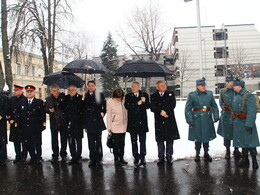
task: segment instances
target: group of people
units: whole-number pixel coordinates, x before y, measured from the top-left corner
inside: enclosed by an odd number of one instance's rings
[[[9,140],[13,142],[16,154],[14,162],[25,161],[29,152],[31,158],[29,163],[40,163],[42,159],[42,132],[46,127],[46,112],[50,117],[50,122],[52,150],[52,163],[57,163],[60,156],[63,163],[67,162],[67,144],[71,155],[70,165],[81,163],[83,131],[87,132],[90,161],[89,167],[102,165],[103,152],[102,147],[102,131],[107,129],[112,134],[113,142],[113,152],[115,165],[121,166],[128,165],[124,158],[125,135],[128,131],[131,137],[132,151],[135,166],[146,166],[146,134],[149,130],[148,126],[147,109],[151,109],[155,118],[155,137],[158,148],[158,165],[173,164],[173,148],[174,140],[180,139],[174,111],[176,104],[176,99],[173,91],[169,91],[164,81],[158,81],[156,85],[157,91],[150,96],[141,90],[139,82],[133,82],[131,86],[131,92],[125,95],[122,89],[114,90],[111,98],[106,100],[104,94],[96,90],[96,85],[94,81],[88,81],[87,85],[88,91],[80,95],[75,85],[68,86],[68,95],[61,93],[58,85],[51,85],[50,90],[51,95],[45,101],[35,98],[35,87],[31,85],[24,86],[26,96],[23,95],[23,87],[14,84],[14,96],[9,99],[0,94],[0,163],[4,165],[7,158],[6,146],[7,142],[6,123],[10,122],[10,136]],[[231,139],[235,148],[233,153],[238,161],[238,167],[249,167],[248,152],[252,155],[253,168],[258,169],[256,157],[257,153],[256,148],[259,144],[258,136],[255,122],[256,118],[256,105],[254,97],[250,92],[246,90],[244,81],[235,80],[231,77],[226,77],[226,88],[221,90],[220,95],[221,117],[212,92],[206,89],[206,83],[204,78],[196,80],[196,90],[189,93],[185,108],[185,115],[186,121],[189,125],[189,140],[195,142],[196,155],[194,160],[199,163],[201,146],[204,150],[204,161],[212,162],[212,158],[209,154],[209,142],[216,138],[214,123],[219,122],[217,133],[224,137],[224,145],[226,149],[225,159],[230,159]],[[105,126],[104,119],[105,115],[107,120]],[[242,147],[242,155],[238,149]],[[60,144],[58,137],[60,133]]]

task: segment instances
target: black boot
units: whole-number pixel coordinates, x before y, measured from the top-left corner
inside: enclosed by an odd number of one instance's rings
[[[230,148],[228,147],[226,147],[226,150],[225,159],[230,159]]]
[[[242,159],[240,159],[237,165],[238,167],[245,168],[249,168],[249,162],[248,155],[244,155],[243,154]]]
[[[212,162],[212,157],[207,153],[209,152],[205,152],[204,155],[204,160],[207,162]]]
[[[242,157],[242,155],[238,148],[235,147],[233,154],[236,159],[238,159]]]
[[[256,155],[252,155],[252,165],[253,169],[258,169],[258,167],[259,167],[257,162]]]
[[[196,151],[196,156],[194,160],[195,162],[199,162],[200,160],[200,155],[199,154],[201,153],[197,152]]]

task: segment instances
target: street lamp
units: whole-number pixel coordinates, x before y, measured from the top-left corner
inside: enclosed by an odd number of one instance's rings
[[[201,37],[201,27],[200,12],[200,5],[199,0],[196,0],[197,16],[197,22],[198,36],[198,40],[199,54],[199,58],[200,72],[200,76],[203,77],[202,62],[202,52]],[[188,2],[193,0],[184,0],[184,2]]]

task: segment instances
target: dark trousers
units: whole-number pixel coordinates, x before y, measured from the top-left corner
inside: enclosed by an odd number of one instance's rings
[[[23,143],[19,141],[14,141],[14,147],[16,155],[16,159],[19,160],[26,160],[28,151],[27,150],[24,144],[25,143]]]
[[[25,141],[24,147],[25,145],[25,151],[26,149],[29,153],[31,157],[31,160],[36,161],[36,160],[38,161],[42,159],[42,149],[41,144],[34,144],[26,142]]]
[[[102,132],[97,132],[99,133],[87,133],[88,139],[88,144],[90,153],[89,157],[90,155],[90,160],[94,162],[99,162],[101,161],[103,156],[102,143]]]
[[[59,155],[63,158],[66,158],[67,154],[66,150],[67,148],[67,134],[65,130],[63,130],[51,129],[52,148],[53,154],[52,153],[52,158],[56,159],[60,156]],[[58,137],[59,131],[60,132],[60,136],[61,148],[59,153],[59,149]]]
[[[166,159],[172,159],[173,151],[173,145],[174,141],[172,140],[168,140],[170,141],[166,141],[166,152],[165,150],[165,146],[164,142],[157,142],[158,150],[158,156],[160,160],[165,158],[165,151],[166,153]]]
[[[125,133],[111,133],[114,135],[112,135],[114,139],[114,146],[113,150],[114,158],[115,161],[122,160],[123,160],[124,155],[125,139]]]
[[[73,160],[77,160],[81,159],[82,149],[82,138],[75,138],[69,137],[69,145],[71,156]]]
[[[247,156],[250,151],[251,156],[256,156],[257,155],[257,151],[255,147],[253,148],[242,148],[242,155]]]
[[[195,149],[197,153],[200,153],[201,145],[202,144],[203,144],[204,152],[208,152],[209,150],[209,142],[201,143],[203,142],[195,142]]]
[[[229,148],[231,145],[231,140],[225,139],[224,137],[224,146]]]
[[[135,159],[138,160],[144,160],[146,153],[146,132],[141,132],[143,133],[130,133],[132,146],[132,153]],[[140,149],[140,153],[138,153],[138,138],[139,136]]]
[[[0,162],[5,162],[7,159],[7,154],[6,141],[2,141],[1,139],[0,144]]]

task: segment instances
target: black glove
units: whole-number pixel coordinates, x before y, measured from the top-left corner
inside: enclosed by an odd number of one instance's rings
[[[217,119],[214,119],[214,123],[218,122],[219,121],[218,117]]]
[[[196,124],[193,122],[188,122],[189,126],[194,126]]]
[[[245,130],[250,131],[254,128],[246,126],[245,125]]]

